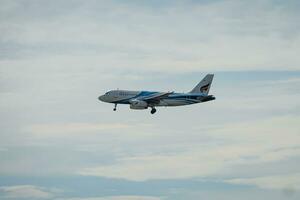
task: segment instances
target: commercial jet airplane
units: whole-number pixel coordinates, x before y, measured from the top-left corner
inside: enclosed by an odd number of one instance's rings
[[[151,108],[151,114],[153,114],[157,111],[155,107],[164,106],[180,106],[187,105],[215,100],[215,97],[212,95],[208,95],[213,80],[214,74],[208,74],[199,83],[195,88],[188,93],[163,92],[138,91],[118,90],[114,90],[107,92],[103,95],[98,98],[101,101],[109,103],[113,103],[115,105],[113,110],[116,112],[117,104],[129,104],[131,109],[141,110]]]

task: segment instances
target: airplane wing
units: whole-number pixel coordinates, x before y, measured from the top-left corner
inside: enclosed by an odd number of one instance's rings
[[[175,92],[164,92],[160,93],[157,93],[153,95],[149,96],[147,96],[137,99],[140,100],[145,101],[149,103],[159,103],[160,100],[165,98],[174,93]]]

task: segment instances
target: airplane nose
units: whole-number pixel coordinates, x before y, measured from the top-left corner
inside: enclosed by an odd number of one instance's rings
[[[104,96],[102,95],[97,98],[101,101],[104,101]]]

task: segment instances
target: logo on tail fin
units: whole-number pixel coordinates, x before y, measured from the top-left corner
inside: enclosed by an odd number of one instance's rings
[[[200,92],[203,93],[207,92],[209,88],[210,84],[207,84],[205,85],[200,88]]]

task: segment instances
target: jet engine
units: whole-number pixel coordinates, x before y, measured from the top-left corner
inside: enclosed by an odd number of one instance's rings
[[[131,109],[141,110],[142,109],[147,109],[148,107],[148,103],[144,101],[140,100],[132,100],[130,106]]]

